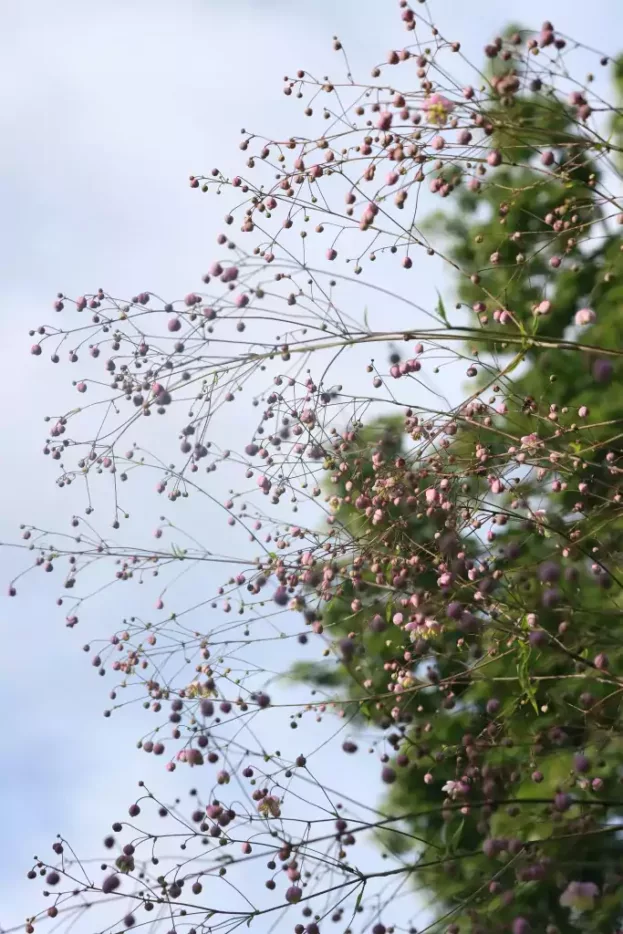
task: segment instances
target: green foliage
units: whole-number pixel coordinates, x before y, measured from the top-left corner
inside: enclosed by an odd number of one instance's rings
[[[508,438],[537,434],[552,451],[586,460],[583,537],[571,548],[573,573],[550,586],[539,580],[537,570],[570,535],[569,516],[577,510],[578,487],[538,492],[543,524],[512,520],[514,501],[537,496],[534,480],[520,475],[505,499],[511,521],[499,531],[492,568],[507,570],[497,592],[498,618],[474,639],[458,639],[450,626],[430,636],[436,654],[432,681],[426,644],[416,646],[410,692],[388,741],[395,756],[396,779],[383,806],[403,821],[379,833],[383,847],[418,860],[417,880],[451,911],[490,878],[499,874],[501,889],[486,901],[484,927],[472,927],[464,907],[451,919],[465,930],[493,930],[516,915],[529,914],[536,932],[552,923],[569,934],[580,929],[559,900],[563,878],[552,866],[564,867],[568,877],[597,882],[604,895],[581,931],[611,931],[621,916],[620,874],[623,840],[601,823],[595,811],[573,803],[573,814],[595,832],[583,835],[581,853],[574,850],[574,838],[556,837],[557,817],[546,805],[574,782],[574,754],[587,754],[604,798],[618,799],[622,742],[610,728],[620,719],[620,689],[615,675],[604,676],[592,663],[591,643],[609,644],[610,671],[623,672],[621,596],[595,585],[595,547],[607,553],[610,570],[623,566],[623,521],[607,500],[612,478],[606,453],[623,453],[622,436],[611,424],[622,417],[623,368],[614,360],[608,381],[598,383],[593,372],[599,349],[620,349],[623,300],[623,255],[618,230],[604,220],[617,212],[605,197],[600,165],[586,160],[574,113],[565,103],[537,92],[493,106],[494,145],[503,155],[503,165],[480,193],[462,186],[455,169],[446,173],[457,185],[456,210],[429,217],[428,230],[444,233],[447,257],[463,272],[456,283],[458,301],[473,314],[473,326],[496,333],[485,345],[491,360],[514,351],[492,318],[494,310],[508,310],[525,338],[523,365],[507,384],[507,395],[517,403],[494,423],[498,433],[463,424],[451,444],[455,472],[480,439],[492,464],[508,450]],[[394,662],[399,641],[391,625],[400,597],[388,576],[385,588],[373,588],[374,574],[363,571],[364,592],[346,584],[323,610],[324,631],[337,641],[356,632],[357,652],[348,664],[332,656],[325,665],[296,668],[294,675],[319,686],[337,688],[352,699],[370,698],[366,708],[384,730],[392,729],[392,698],[387,696],[387,664]],[[391,505],[382,524],[374,528],[354,506],[341,504],[336,517],[363,553],[373,540],[389,556],[422,547],[444,531],[442,518]],[[372,476],[371,451],[380,449],[388,460],[405,453],[409,444],[402,421],[393,418],[361,431],[353,457],[367,458],[361,476]],[[450,797],[439,809],[440,786],[458,780],[471,764],[480,769],[487,748],[479,800],[461,806]],[[448,555],[490,553],[475,536],[457,543],[449,534]],[[545,169],[537,159],[545,135],[552,143],[559,169]],[[488,859],[482,855],[485,839],[508,838],[515,843]],[[596,323],[579,331],[571,322],[581,307],[596,309]],[[565,648],[563,606],[580,636]],[[531,612],[547,637],[543,645],[529,641]],[[541,343],[574,339],[587,348],[581,353]],[[561,421],[578,423],[572,440],[556,435]],[[621,112],[612,119],[612,147],[623,135]],[[615,86],[623,99],[623,58],[614,68]],[[435,577],[430,570],[420,580],[422,591],[436,591]],[[608,811],[612,823],[623,819],[623,800]],[[377,633],[369,623],[380,614],[388,627]],[[552,303],[549,314],[534,315],[545,296]],[[436,315],[450,327],[440,295]],[[577,792],[578,801],[594,800],[590,788]],[[440,705],[437,684],[451,685]],[[557,590],[561,599],[548,604],[545,592]],[[590,431],[584,429],[583,406],[590,411]],[[562,223],[554,237],[548,216]],[[563,257],[560,269],[551,264],[552,257]],[[484,487],[484,476],[474,476],[474,485]],[[443,598],[437,607],[443,624]]]

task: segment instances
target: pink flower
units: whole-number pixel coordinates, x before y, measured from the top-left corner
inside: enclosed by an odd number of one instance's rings
[[[453,799],[460,795],[468,794],[470,789],[468,784],[464,781],[454,781],[450,780],[443,785],[441,790],[446,793]]]
[[[219,279],[223,282],[232,282],[236,280],[238,276],[238,268],[235,266],[231,266],[224,270]]]
[[[257,484],[265,493],[269,492],[271,487],[271,483],[269,479],[264,475],[260,475],[257,479]]]
[[[594,323],[596,319],[596,314],[592,309],[586,308],[582,308],[576,312],[574,320],[577,326],[585,326]]]
[[[582,912],[593,908],[595,898],[599,896],[600,892],[599,888],[594,882],[589,882],[571,881],[561,896],[559,900],[561,906],[571,908],[578,912]]]
[[[445,124],[448,114],[453,110],[455,105],[449,100],[439,93],[434,93],[423,102],[421,108],[426,114],[430,122],[440,125]]]

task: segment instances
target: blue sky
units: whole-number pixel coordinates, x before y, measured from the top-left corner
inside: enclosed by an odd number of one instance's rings
[[[237,147],[241,126],[286,136],[300,118],[281,92],[283,74],[304,66],[322,75],[336,68],[330,38],[338,33],[347,47],[354,71],[367,75],[370,64],[404,41],[394,0],[319,0],[303,3],[298,0],[108,0],[100,2],[21,0],[3,5],[0,34],[0,202],[3,207],[0,248],[3,396],[2,508],[0,536],[9,541],[21,520],[66,530],[73,496],[57,491],[51,466],[40,454],[44,435],[43,416],[75,404],[68,367],[53,368],[29,357],[28,328],[50,320],[52,300],[59,289],[73,295],[103,287],[126,297],[142,289],[177,296],[197,287],[214,250],[223,210],[187,187],[187,175],[221,165],[234,170],[242,158]],[[96,852],[109,821],[127,805],[139,777],[163,783],[162,772],[134,747],[140,728],[130,711],[112,722],[101,720],[106,690],[79,649],[84,642],[109,634],[110,619],[120,618],[143,594],[109,592],[88,615],[88,629],[67,630],[55,605],[56,582],[36,576],[36,585],[20,587],[19,600],[3,600],[0,699],[4,746],[0,782],[0,927],[20,922],[32,904],[24,876],[33,853],[48,852],[53,834],[63,830],[86,851]],[[460,40],[467,56],[478,62],[481,47],[510,17],[538,27],[546,14],[563,31],[610,53],[620,34],[620,3],[597,0],[589,6],[578,2],[524,0],[516,9],[495,0],[433,0],[428,7],[445,33]],[[376,800],[378,765],[372,756],[369,767],[357,766],[356,781],[369,800]],[[9,580],[22,559],[2,551],[3,576]],[[242,409],[234,433],[242,441],[252,427]],[[431,294],[424,270],[417,289]],[[382,320],[383,308],[371,309],[371,323]],[[229,442],[231,426],[223,426],[223,443]],[[152,503],[149,524],[161,507]],[[330,776],[334,763],[320,759]],[[209,511],[199,521],[217,522]],[[342,775],[346,787],[355,777]]]

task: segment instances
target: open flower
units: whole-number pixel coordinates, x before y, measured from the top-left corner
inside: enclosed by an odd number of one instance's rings
[[[442,95],[438,93],[434,93],[427,98],[423,103],[421,108],[426,114],[429,121],[436,124],[441,125],[446,123],[448,115],[454,108],[454,104]]]
[[[578,912],[590,910],[594,907],[595,898],[599,896],[600,892],[599,888],[594,882],[589,882],[571,881],[559,899],[560,905],[563,907],[571,908]]]
[[[442,791],[446,793],[450,798],[454,799],[458,796],[464,795],[469,792],[469,785],[464,781],[455,781],[449,780],[442,787]]]
[[[525,436],[521,436],[521,448],[533,448],[538,446],[541,442],[537,434],[533,432]]]
[[[271,816],[277,818],[281,816],[281,811],[279,799],[275,796],[269,795],[261,800],[257,808],[258,811],[262,816],[267,817]]]

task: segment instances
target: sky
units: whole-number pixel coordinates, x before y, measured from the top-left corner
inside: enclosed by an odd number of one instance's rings
[[[176,0],[110,0],[87,3],[70,0],[5,0],[0,13],[0,196],[4,223],[0,230],[1,323],[0,362],[5,381],[1,414],[4,443],[0,467],[4,496],[0,526],[2,541],[14,540],[20,521],[66,530],[73,500],[55,487],[52,467],[40,454],[46,429],[42,418],[75,403],[67,366],[54,369],[29,356],[28,329],[50,321],[57,290],[74,296],[100,287],[125,297],[143,289],[176,297],[199,287],[201,275],[214,257],[224,207],[188,188],[188,175],[224,165],[233,175],[242,158],[238,148],[241,126],[271,135],[289,135],[301,119],[281,92],[283,75],[304,67],[323,75],[336,67],[330,39],[337,33],[347,49],[354,73],[363,73],[404,40],[394,0]],[[61,831],[94,852],[116,810],[125,809],[139,778],[162,782],[162,773],[134,747],[140,728],[131,711],[109,722],[102,719],[106,691],[81,651],[82,643],[103,637],[142,595],[106,593],[89,614],[88,630],[67,630],[54,604],[55,584],[38,576],[34,585],[21,587],[18,600],[2,599],[3,651],[0,656],[0,712],[4,748],[0,776],[0,929],[21,921],[33,903],[24,878],[33,854],[47,851],[54,834]],[[560,30],[610,54],[620,30],[620,4],[614,0],[596,0],[589,6],[576,0],[525,1],[516,9],[493,0],[432,0],[428,8],[444,33],[461,41],[464,54],[478,62],[481,48],[511,16],[537,28],[546,14]],[[222,425],[221,445],[245,438],[251,428],[249,409],[241,409],[237,426]],[[378,765],[372,758],[356,779],[368,800],[376,801]],[[10,580],[24,557],[2,550],[0,558],[5,579]],[[432,294],[428,271],[417,267],[417,298]],[[380,304],[370,309],[372,326],[382,326],[387,311]],[[197,519],[207,536],[217,517],[209,512]],[[326,722],[317,726],[317,739],[331,731]],[[381,272],[381,281],[390,286],[392,273]]]

